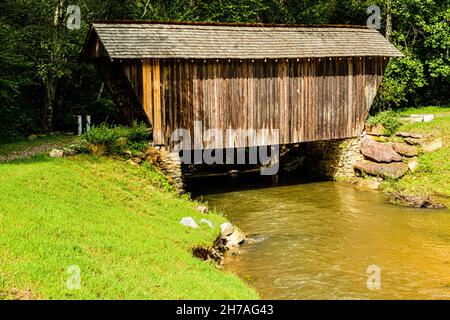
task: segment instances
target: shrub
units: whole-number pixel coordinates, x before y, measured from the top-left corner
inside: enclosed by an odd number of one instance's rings
[[[96,144],[112,145],[120,136],[120,132],[119,127],[110,127],[104,123],[100,125],[91,127],[90,131],[84,135],[85,138],[89,143]]]
[[[367,122],[370,126],[374,126],[378,124],[382,124],[385,129],[385,132],[383,132],[387,135],[391,135],[396,132],[401,125],[399,118],[393,111],[389,110],[390,111],[384,111],[379,113],[374,116],[370,116],[367,121]]]
[[[145,124],[134,122],[131,127],[121,126],[109,126],[105,124],[102,124],[98,126],[92,126],[90,131],[84,135],[84,137],[88,143],[95,145],[105,145],[109,153],[114,153],[119,152],[126,148],[134,150],[141,150],[145,148],[150,138],[151,131]],[[124,143],[117,143],[120,138],[124,138]]]
[[[136,143],[147,141],[150,139],[150,135],[151,131],[144,123],[139,123],[136,121],[134,121],[131,127],[127,128],[128,127],[124,127],[125,129],[125,137],[127,137],[131,142]]]

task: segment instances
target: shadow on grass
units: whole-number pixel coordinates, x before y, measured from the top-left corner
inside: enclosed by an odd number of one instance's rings
[[[48,162],[54,160],[50,156],[44,153],[43,154],[39,154],[24,158],[20,158],[8,161],[0,161],[0,165],[23,165],[41,163]]]

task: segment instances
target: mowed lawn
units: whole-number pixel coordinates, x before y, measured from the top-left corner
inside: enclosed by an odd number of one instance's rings
[[[219,226],[226,218],[214,213],[203,215],[195,210],[195,203],[184,197],[175,195],[160,174],[148,167],[133,167],[120,160],[84,155],[61,159],[52,159],[44,154],[29,159],[0,164],[0,299],[12,299],[25,296],[35,299],[239,299],[258,298],[258,294],[236,276],[217,269],[212,263],[204,262],[192,257],[191,248],[198,244],[211,244],[219,233]],[[202,217],[210,220],[215,224],[213,229],[202,223],[197,230],[183,226],[178,222],[184,216],[192,216],[198,223]],[[70,290],[66,281],[76,279],[76,270],[80,270],[80,288]]]

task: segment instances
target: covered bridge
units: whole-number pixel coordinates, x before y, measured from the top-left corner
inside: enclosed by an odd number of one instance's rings
[[[92,24],[81,55],[84,60],[94,62],[122,114],[127,120],[144,119],[153,126],[154,144],[174,147],[170,137],[175,129],[184,128],[194,133],[195,122],[199,120],[202,131],[213,128],[221,132],[221,141],[204,140],[200,148],[246,147],[355,137],[360,133],[390,58],[403,55],[377,31],[359,26],[304,26],[190,23],[166,23],[106,21]],[[230,135],[227,129],[253,130],[256,134],[245,136]]]

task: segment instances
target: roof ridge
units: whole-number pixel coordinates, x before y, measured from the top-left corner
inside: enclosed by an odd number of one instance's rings
[[[197,21],[190,21],[158,20],[94,20],[91,24],[145,24],[178,25],[207,26],[217,26],[240,27],[260,27],[289,28],[334,28],[368,29],[370,29],[365,25],[356,25],[334,24],[290,24],[268,23],[256,23],[234,22],[219,22]]]

